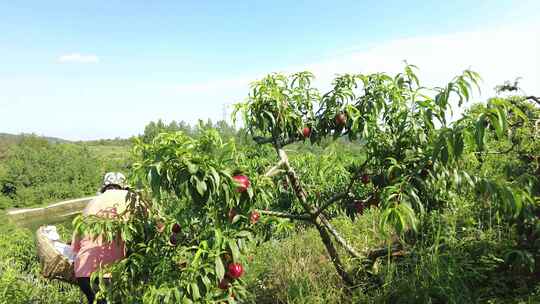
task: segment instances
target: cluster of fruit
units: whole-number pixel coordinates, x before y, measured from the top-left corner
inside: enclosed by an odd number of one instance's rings
[[[338,113],[335,117],[335,122],[337,127],[341,128],[345,127],[345,126],[347,122],[347,117],[345,113]],[[309,138],[311,135],[312,131],[311,127],[307,126],[305,126],[302,131],[302,134],[304,138]]]
[[[238,184],[236,191],[242,193],[247,191],[251,184],[249,179],[247,176],[243,175],[235,175],[231,178]],[[251,224],[256,224],[260,218],[260,214],[256,211],[252,211],[250,215],[250,220]],[[230,209],[228,216],[230,221],[232,222],[234,218],[237,214],[237,211],[234,209]]]

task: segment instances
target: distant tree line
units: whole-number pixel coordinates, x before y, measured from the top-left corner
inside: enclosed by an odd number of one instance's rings
[[[95,194],[105,172],[118,170],[128,174],[131,162],[128,151],[132,144],[135,137],[107,139],[74,142],[58,139],[25,134],[21,135],[0,134],[0,209],[27,207]],[[160,133],[181,131],[193,137],[197,137],[205,128],[216,128],[225,140],[234,139],[243,144],[248,143],[243,130],[238,130],[231,125],[224,121],[199,120],[195,126],[183,121],[173,121],[166,123],[161,119],[147,124],[144,129],[144,133],[138,136],[144,143],[149,143]]]
[[[53,143],[44,138],[31,135],[29,136],[20,136],[18,140],[5,147],[0,159],[0,209],[35,206],[78,197],[95,194],[100,184],[102,176],[105,171],[121,169],[119,161],[104,159],[96,152],[92,151],[87,145],[70,143]]]
[[[227,139],[234,138],[238,140],[242,139],[243,130],[237,130],[235,127],[223,120],[220,120],[215,123],[210,119],[205,121],[199,119],[196,125],[191,125],[184,121],[179,121],[173,120],[167,124],[163,120],[159,119],[157,122],[152,121],[145,126],[144,132],[140,137],[144,143],[150,143],[155,137],[161,133],[176,132],[180,131],[192,137],[197,137],[203,129],[213,128],[217,130],[223,138]]]

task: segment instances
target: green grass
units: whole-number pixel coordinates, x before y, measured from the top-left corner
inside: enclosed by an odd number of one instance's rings
[[[121,161],[125,160],[129,158],[131,146],[125,146],[117,145],[119,146],[111,145],[88,145],[89,150],[100,159],[107,159],[112,160]]]
[[[326,254],[317,232],[313,229],[302,230],[281,241],[274,241],[266,243],[256,249],[253,263],[249,266],[247,278],[254,303],[540,303],[540,278],[522,269],[512,267],[503,259],[506,251],[516,246],[509,234],[493,229],[482,231],[469,226],[464,233],[459,221],[466,212],[459,214],[449,213],[433,216],[424,228],[424,232],[440,236],[427,239],[417,239],[408,248],[408,254],[403,258],[391,260],[387,257],[379,258],[372,268],[356,272],[356,280],[359,287],[351,293],[346,292]],[[377,230],[378,213],[369,213],[351,224],[347,219],[334,219],[334,224],[355,247],[364,252],[385,245]],[[349,270],[353,270],[361,261],[344,260]]]
[[[504,259],[504,253],[515,246],[509,230],[493,227],[481,230],[463,219],[471,211],[463,206],[462,211],[435,214],[426,220],[421,230],[423,235],[429,235],[433,237],[409,237],[408,254],[399,260],[391,260],[386,257],[379,258],[371,268],[355,272],[358,288],[351,293],[346,291],[327,256],[316,229],[302,228],[284,239],[265,242],[253,250],[253,262],[246,266],[245,279],[252,294],[252,303],[412,303],[540,303],[540,289],[539,278],[523,269],[511,267]],[[80,294],[77,288],[41,278],[31,231],[14,226],[5,220],[5,216],[1,213],[0,240],[0,303],[78,303]],[[346,218],[337,218],[332,222],[356,248],[363,253],[386,245],[385,241],[378,230],[378,212],[371,211],[353,222]],[[347,268],[353,272],[362,261],[344,259]],[[68,225],[60,225],[60,232],[63,238],[69,238],[72,228]]]

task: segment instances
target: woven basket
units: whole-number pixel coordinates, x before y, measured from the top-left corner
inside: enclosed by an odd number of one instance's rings
[[[36,237],[37,249],[42,271],[41,272],[45,278],[56,279],[75,284],[76,280],[74,274],[74,267],[72,263],[70,263],[68,259],[56,250],[51,240],[47,238],[43,231],[44,227],[40,227],[36,233]]]

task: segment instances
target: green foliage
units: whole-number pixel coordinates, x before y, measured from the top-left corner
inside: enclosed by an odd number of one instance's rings
[[[79,303],[80,295],[77,287],[56,281],[52,281],[42,278],[40,274],[40,266],[37,259],[36,253],[36,249],[33,237],[30,231],[16,227],[9,223],[3,214],[0,214],[0,219],[3,223],[0,227],[0,264],[0,303],[4,304],[19,303],[41,303],[45,304],[60,303]]]
[[[90,218],[77,218],[74,223],[79,233],[92,235],[100,234],[112,239],[115,232],[121,235],[130,251],[130,256],[106,270],[112,272],[114,288],[106,295],[112,299],[122,299],[129,302],[142,299],[144,303],[179,302],[212,302],[223,301],[234,302],[246,297],[243,280],[227,278],[231,287],[224,290],[217,286],[225,279],[227,266],[232,263],[247,264],[245,253],[251,243],[257,240],[249,216],[255,207],[264,203],[266,195],[261,186],[267,181],[255,177],[250,179],[251,184],[245,192],[238,191],[239,184],[231,177],[239,171],[249,176],[248,168],[242,164],[242,158],[238,156],[234,141],[223,142],[216,130],[210,129],[200,133],[198,139],[194,139],[180,132],[159,134],[150,145],[138,140],[134,150],[140,158],[134,166],[133,177],[135,184],[150,191],[134,196],[134,202],[129,209],[129,214],[125,220]],[[174,223],[182,227],[179,233],[170,232]],[[165,230],[160,230],[159,225],[166,225]]]
[[[181,132],[191,137],[197,137],[207,129],[212,128],[216,129],[225,140],[237,137],[237,130],[225,121],[221,120],[215,123],[213,123],[209,118],[206,122],[202,120],[198,120],[197,124],[193,126],[183,121],[178,122],[174,120],[167,124],[160,119],[156,122],[152,121],[145,126],[143,134],[138,137],[143,142],[149,144],[161,133],[168,133]]]
[[[118,218],[78,217],[73,224],[79,234],[104,235],[108,240],[120,235],[126,242],[129,257],[95,274],[113,273],[113,288],[102,292],[109,300],[150,303],[243,302],[268,303],[456,303],[505,301],[511,296],[532,301],[538,298],[538,249],[540,245],[539,149],[534,122],[540,117],[537,109],[521,97],[493,98],[484,105],[475,105],[458,120],[450,120],[454,105],[460,107],[471,98],[480,76],[467,70],[441,87],[423,88],[413,66],[407,65],[402,73],[392,76],[381,73],[339,75],[325,94],[310,86],[313,75],[307,71],[290,75],[272,74],[254,83],[246,101],[235,107],[243,116],[245,129],[238,131],[223,122],[214,125],[211,121],[192,127],[184,123],[150,123],[135,141],[131,181],[140,191],[131,193],[129,211]],[[69,195],[56,192],[55,174],[35,174],[29,168],[58,168],[59,161],[51,154],[76,155],[77,170],[87,167],[79,161],[98,152],[121,163],[125,152],[49,144],[37,141],[22,145],[0,172],[5,193],[18,197],[36,197],[35,188],[45,197]],[[234,280],[227,268],[232,263],[243,264],[246,275]],[[247,175],[251,183],[244,192],[234,175]],[[387,247],[390,254],[371,254]],[[250,219],[255,212],[262,218],[258,222]],[[179,224],[180,232],[172,231]]]
[[[328,259],[321,243],[317,241],[317,232],[312,229],[300,230],[283,240],[268,242],[256,250],[247,280],[252,296],[251,303],[534,303],[540,299],[537,291],[540,287],[540,280],[527,270],[517,267],[514,261],[506,259],[510,255],[519,255],[513,251],[515,235],[501,226],[495,230],[479,229],[477,223],[468,221],[477,217],[470,207],[472,203],[461,202],[459,209],[433,213],[423,221],[424,225],[420,228],[423,237],[412,247],[406,249],[406,255],[395,257],[384,255],[375,260],[368,268],[360,268],[356,275],[360,288],[351,293],[347,292]],[[373,209],[353,222],[338,217],[334,223],[357,248],[385,248],[387,243],[378,231],[379,212]],[[345,261],[351,266],[357,265],[358,261],[353,259]]]
[[[33,136],[23,136],[17,143],[10,145],[6,155],[0,164],[0,208],[37,206],[60,200],[80,197],[94,194],[99,187],[103,174],[110,170],[125,170],[128,166],[128,159],[121,154],[116,158],[104,153],[98,153],[92,148],[82,145],[63,143],[51,143],[45,139]]]

